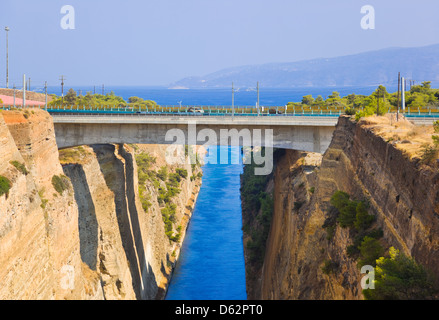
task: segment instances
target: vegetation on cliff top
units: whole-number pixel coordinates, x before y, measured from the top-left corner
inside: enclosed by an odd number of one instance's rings
[[[147,107],[149,108],[157,106],[157,103],[151,100],[145,100],[141,98],[137,97],[130,97],[126,102],[122,97],[118,96],[117,97],[113,91],[104,95],[102,94],[92,94],[92,92],[87,92],[86,95],[78,94],[74,89],[70,89],[64,97],[64,98],[54,95],[52,95],[53,99],[49,104],[49,106],[59,106],[63,105],[74,106],[79,106],[87,108],[90,107],[98,107],[103,106],[108,107],[123,108],[133,106],[140,107],[143,111]]]
[[[316,99],[311,95],[303,96],[302,101],[298,103],[292,102],[288,102],[288,107],[297,110],[312,110],[316,111],[321,110],[343,111],[349,115],[355,115],[357,120],[362,117],[374,115],[374,114],[383,115],[393,108],[395,111],[398,104],[398,93],[388,93],[386,87],[380,85],[370,96],[362,95],[350,94],[342,98],[339,92],[334,92],[325,99],[320,94]],[[439,89],[435,89],[431,88],[431,82],[426,81],[421,84],[411,86],[410,90],[405,93],[406,107],[413,112],[430,108],[435,108],[439,107]]]

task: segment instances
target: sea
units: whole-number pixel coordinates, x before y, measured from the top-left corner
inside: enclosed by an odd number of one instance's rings
[[[89,86],[72,86],[75,91],[84,95],[88,92],[100,94],[114,92],[115,95],[120,96],[126,101],[131,97],[136,96],[148,100],[152,100],[161,105],[206,106],[228,106],[232,105],[232,88],[226,89],[169,89],[165,87],[120,86],[99,87]],[[260,87],[259,92],[259,102],[261,106],[283,106],[290,102],[300,102],[305,95],[311,95],[315,98],[320,94],[324,99],[335,91],[339,92],[342,97],[353,93],[358,94],[369,95],[376,90],[376,86],[367,86],[365,87],[334,87],[316,88],[312,87],[300,88],[268,88]],[[258,100],[258,96],[256,88],[234,88],[234,106],[255,106]],[[61,96],[61,86],[57,87],[48,87],[48,93]],[[68,86],[64,86],[64,94],[71,88]],[[42,91],[42,88],[35,88],[35,91]],[[388,92],[394,92],[391,90],[397,88],[388,88]]]

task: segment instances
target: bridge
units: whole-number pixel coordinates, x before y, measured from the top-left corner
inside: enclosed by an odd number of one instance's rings
[[[243,107],[233,110],[228,107],[192,107],[202,109],[204,113],[188,112],[189,108],[174,107],[170,108],[158,107],[152,110],[145,111],[140,108],[121,108],[101,107],[89,108],[73,107],[53,107],[47,110],[53,117],[57,142],[59,149],[83,145],[129,143],[127,144],[177,144],[198,145],[265,146],[279,148],[300,150],[310,152],[324,153],[330,144],[341,110],[333,111],[305,112],[303,109],[299,112],[274,107],[266,108],[266,112],[259,112],[251,107]],[[411,112],[403,114],[406,118],[418,125],[431,125],[434,121],[439,120],[439,112],[429,113]],[[0,106],[0,108],[10,109],[10,106]]]
[[[249,114],[234,114],[226,113],[218,114],[164,113],[114,112],[110,113],[81,111],[76,113],[71,110],[61,111],[48,110],[53,117],[57,142],[59,149],[82,145],[127,143],[132,144],[168,144],[177,143],[177,135],[183,135],[183,140],[178,141],[178,143],[193,145],[238,145],[245,146],[258,145],[279,148],[300,150],[310,152],[324,153],[332,140],[332,135],[340,115],[336,114],[265,114],[261,115]],[[406,115],[409,119],[417,124],[430,124],[439,117],[412,115]],[[256,138],[261,138],[255,143]]]
[[[237,145],[246,146],[257,145],[322,153],[329,147],[338,117],[247,117],[215,116],[203,117],[178,115],[174,116],[134,115],[130,116],[124,115],[80,115],[53,115],[56,138],[59,149],[82,145],[114,143],[153,144],[171,144],[177,141],[173,134],[180,132],[186,140],[182,144],[199,145]],[[268,130],[272,130],[272,142],[270,139]]]

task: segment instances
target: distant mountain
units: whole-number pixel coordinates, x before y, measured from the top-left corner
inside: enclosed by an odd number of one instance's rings
[[[380,85],[396,85],[398,72],[408,79],[412,79],[418,82],[425,81],[439,82],[439,44],[429,46],[412,48],[391,48],[335,58],[325,58],[286,63],[276,63],[228,68],[202,77],[187,77],[168,86],[172,88],[230,88],[232,81],[238,87],[254,87],[258,80],[261,86],[275,88],[304,87],[359,86]]]

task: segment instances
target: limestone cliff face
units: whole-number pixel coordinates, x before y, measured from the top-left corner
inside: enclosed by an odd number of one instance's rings
[[[166,234],[161,211],[163,205],[157,202],[158,190],[152,181],[146,181],[146,188],[151,204],[146,213],[139,198],[138,170],[135,158],[137,152],[148,152],[156,158],[154,170],[166,165],[171,172],[178,166],[167,166],[165,159],[166,146],[152,146],[104,145],[86,146],[62,151],[61,164],[55,139],[52,119],[45,111],[36,110],[0,112],[0,176],[6,177],[12,185],[8,193],[0,196],[0,299],[161,299],[165,295],[185,233],[201,184],[201,178],[197,174],[202,170],[197,166],[183,165],[189,174],[179,182],[180,194],[172,199],[176,206],[175,221],[182,229],[179,241],[171,241]],[[60,193],[52,180],[54,176],[65,178],[66,184]],[[27,172],[21,172],[13,162],[25,165]]]
[[[322,158],[321,166],[308,165],[306,158],[298,152],[288,151],[277,163],[274,178],[274,213],[261,276],[261,294],[253,298],[272,299],[363,299],[360,284],[361,276],[357,262],[346,254],[346,248],[353,243],[348,230],[337,226],[331,240],[327,240],[327,231],[323,228],[330,206],[329,200],[336,190],[343,190],[355,199],[364,199],[369,201],[370,205],[369,213],[376,215],[376,226],[383,230],[384,237],[380,240],[385,247],[394,246],[409,255],[434,273],[438,274],[439,222],[439,177],[436,164],[431,166],[421,165],[419,159],[411,157],[396,143],[382,137],[377,131],[390,128],[380,124],[363,121],[358,124],[346,117],[341,117],[329,148]],[[321,271],[325,261],[332,261],[338,266],[336,271],[328,274]]]
[[[7,177],[11,181],[12,185],[8,193],[0,197],[0,299],[82,299],[101,298],[102,294],[97,279],[90,274],[87,266],[82,263],[79,253],[78,211],[70,185],[61,195],[54,188],[51,181],[53,176],[63,174],[62,168],[58,160],[58,152],[55,141],[53,126],[47,113],[36,110],[27,114],[19,112],[1,112],[0,117],[0,175]],[[29,173],[25,174],[12,165],[11,160],[24,165]]]
[[[151,205],[146,213],[142,207],[138,191],[137,165],[135,159],[136,152],[146,152],[156,158],[155,168],[165,165],[165,146],[136,145],[132,147],[127,145],[96,145],[82,147],[76,150],[70,164],[64,165],[64,171],[73,183],[76,201],[79,207],[79,223],[81,246],[81,256],[84,262],[100,276],[105,299],[160,299],[164,297],[181,244],[187,224],[192,213],[201,183],[200,179],[191,181],[192,169],[190,165],[185,166],[189,177],[181,181],[181,193],[174,200],[176,204],[176,217],[183,229],[183,235],[180,242],[172,242],[166,235],[160,206],[157,200],[158,192],[151,181],[146,182]]]

